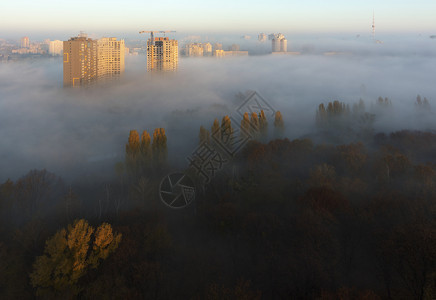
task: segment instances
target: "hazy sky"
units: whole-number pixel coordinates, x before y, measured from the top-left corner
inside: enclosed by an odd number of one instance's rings
[[[375,10],[377,31],[382,32],[399,32],[408,31],[424,33],[436,32],[436,0],[385,0],[381,1],[311,0],[302,1],[290,0],[252,1],[244,0],[224,0],[212,2],[201,0],[176,1],[172,0],[149,1],[137,0],[116,1],[112,0],[77,0],[73,1],[53,0],[18,0],[2,2],[0,16],[0,38],[11,34],[24,35],[45,32],[59,33],[67,31],[76,33],[81,30],[103,34],[136,32],[140,30],[161,30],[166,29],[195,32],[227,32],[242,33],[271,32],[352,32],[358,34],[370,33],[373,10]]]

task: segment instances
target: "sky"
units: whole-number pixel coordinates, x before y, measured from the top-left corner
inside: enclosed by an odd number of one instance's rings
[[[288,0],[259,1],[253,0],[223,0],[215,2],[200,0],[177,1],[171,0],[152,1],[134,0],[118,1],[110,0],[77,0],[73,1],[53,0],[17,0],[2,2],[0,16],[0,38],[35,34],[44,32],[54,35],[63,33],[74,34],[81,30],[104,35],[118,34],[125,35],[143,30],[176,30],[180,32],[225,32],[243,34],[263,32],[306,33],[321,32],[351,32],[355,34],[364,34],[370,32],[374,10],[376,18],[376,27],[379,32],[412,32],[436,34],[436,0],[385,0],[381,1],[313,0],[302,1]]]

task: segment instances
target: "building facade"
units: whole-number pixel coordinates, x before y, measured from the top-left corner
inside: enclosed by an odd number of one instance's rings
[[[152,40],[150,38],[147,42],[147,71],[176,71],[178,66],[178,41],[173,39],[171,40],[167,37],[156,37]]]
[[[53,56],[55,56],[62,55],[63,49],[63,41],[57,40],[53,41],[50,41],[49,44],[49,54]]]
[[[21,37],[20,44],[21,48],[30,48],[30,42],[28,37],[23,37],[22,39]]]
[[[83,36],[75,37],[63,42],[63,78],[64,86],[81,86],[89,84],[97,78],[97,41]]]
[[[99,40],[93,40],[81,34],[79,37],[74,37],[69,40],[62,43],[63,53],[63,78],[64,86],[82,86],[87,85],[97,80],[115,78],[121,76],[125,69],[125,47],[124,40],[119,41],[115,38],[103,38]],[[50,52],[52,45],[50,41]],[[56,43],[53,46],[56,49]]]
[[[272,52],[287,52],[287,41],[284,35],[280,33],[276,35],[275,35],[273,39],[272,40]]]
[[[264,42],[267,40],[267,35],[264,33],[260,33],[258,36],[258,41],[263,43]]]
[[[125,70],[125,44],[124,40],[118,40],[113,37],[109,38],[103,38],[97,41],[97,56],[97,75],[99,79],[106,78],[115,78],[120,76]]]

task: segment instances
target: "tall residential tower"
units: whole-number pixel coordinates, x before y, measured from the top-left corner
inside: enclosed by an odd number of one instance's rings
[[[124,72],[125,68],[125,45],[124,40],[118,41],[116,38],[113,37],[109,38],[103,38],[97,41],[98,50],[97,53],[98,54],[97,61],[97,73],[99,79],[104,78],[110,78],[119,77]]]
[[[78,86],[87,85],[97,78],[97,41],[82,35],[80,36],[71,38],[67,41],[63,41],[63,78],[64,86]]]
[[[173,39],[171,40],[167,37],[153,37],[147,40],[147,70],[150,71],[158,70],[161,71],[176,71],[178,66],[178,41]]]
[[[287,41],[284,35],[280,33],[276,35],[275,35],[273,39],[272,40],[272,52],[287,52]]]
[[[63,53],[64,59],[63,70],[64,86],[81,86],[86,85],[98,79],[119,77],[125,71],[125,60],[124,62],[125,49],[124,40],[119,41],[115,38],[103,38],[97,41],[87,38],[83,33],[78,37],[73,37],[68,41],[63,41]]]

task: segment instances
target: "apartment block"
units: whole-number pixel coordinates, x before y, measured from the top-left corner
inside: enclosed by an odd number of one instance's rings
[[[147,42],[147,71],[176,71],[178,66],[178,41],[173,39],[171,40],[167,37],[155,37],[152,41],[151,37]]]
[[[123,39],[119,41],[115,38],[103,38],[99,40],[93,40],[82,34],[78,37],[74,37],[67,41],[63,41],[63,55],[64,59],[63,68],[63,72],[64,86],[82,86],[87,85],[97,80],[107,79],[119,77],[125,71],[125,44]]]
[[[98,40],[97,43],[98,48],[97,53],[97,75],[99,79],[106,78],[112,78],[119,77],[125,70],[125,45],[124,40],[118,40],[112,36],[111,38],[103,38]]]
[[[64,86],[81,86],[89,84],[97,78],[97,41],[83,36],[75,37],[63,42],[63,78]]]
[[[49,44],[49,54],[53,56],[62,55],[63,47],[63,41],[57,40],[53,41],[49,41],[48,46]]]

